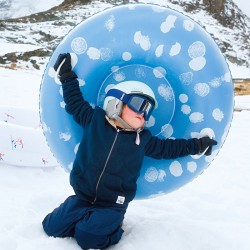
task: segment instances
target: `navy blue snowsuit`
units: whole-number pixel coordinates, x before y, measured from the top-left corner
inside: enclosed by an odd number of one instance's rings
[[[181,157],[190,154],[195,154],[199,152],[198,139],[162,139],[152,136],[149,130],[145,129],[141,131],[129,131],[117,128],[111,124],[105,115],[105,111],[99,107],[94,108],[83,98],[77,79],[63,84],[63,94],[66,105],[66,111],[73,116],[76,122],[83,127],[84,131],[83,137],[76,156],[70,176],[70,183],[74,190],[76,195],[68,198],[63,204],[46,217],[43,223],[44,229],[48,235],[56,237],[64,237],[68,236],[75,237],[78,243],[83,249],[90,248],[105,248],[119,241],[123,232],[121,225],[129,202],[133,200],[136,192],[136,182],[139,176],[144,155],[158,159],[166,158],[165,159]],[[137,135],[141,140],[139,145],[135,144]]]

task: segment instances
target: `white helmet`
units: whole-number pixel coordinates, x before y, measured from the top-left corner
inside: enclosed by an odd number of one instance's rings
[[[139,81],[125,81],[116,85],[110,89],[107,93],[104,101],[103,108],[106,112],[107,116],[110,118],[117,119],[117,116],[119,121],[121,120],[120,116],[122,111],[122,108],[124,103],[129,103],[126,101],[128,101],[127,97],[130,96],[141,96],[148,100],[151,106],[151,111],[157,107],[157,102],[154,93],[150,87],[144,83]],[[148,120],[150,113],[149,116],[144,119]]]

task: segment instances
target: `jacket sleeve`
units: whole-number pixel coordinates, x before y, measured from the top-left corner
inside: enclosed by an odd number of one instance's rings
[[[145,150],[145,155],[153,158],[160,159],[174,159],[180,157],[185,157],[183,156],[198,154],[199,152],[199,140],[195,138],[186,140],[187,139],[161,139],[157,137],[153,136],[152,136],[150,140],[147,144]]]
[[[93,114],[94,109],[91,106],[84,98],[80,89],[78,80],[74,79],[76,80],[69,81],[62,84],[63,94],[64,100],[66,104],[65,109],[69,114],[73,115],[74,120],[80,125],[84,127],[85,126],[91,121]]]

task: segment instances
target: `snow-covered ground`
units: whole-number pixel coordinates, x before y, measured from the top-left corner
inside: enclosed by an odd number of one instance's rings
[[[124,224],[125,233],[119,245],[109,248],[123,250],[140,249],[149,250],[153,249],[162,250],[168,249],[175,250],[198,250],[202,249],[213,250],[250,250],[250,200],[249,196],[250,186],[250,170],[249,166],[250,158],[249,154],[250,142],[249,130],[250,118],[250,96],[236,96],[236,108],[242,108],[242,112],[235,112],[230,131],[226,141],[220,152],[207,170],[195,180],[179,190],[167,195],[152,199],[132,202],[128,210]],[[48,166],[34,168],[13,166],[0,161],[0,198],[1,202],[0,213],[0,245],[2,250],[69,250],[80,249],[73,239],[57,239],[47,237],[42,229],[41,222],[44,216],[63,201],[72,191],[68,179],[68,174],[59,166],[54,167]],[[39,86],[43,71],[17,71],[0,68],[0,106],[5,107],[19,108],[24,115],[28,108],[38,113],[38,104]]]

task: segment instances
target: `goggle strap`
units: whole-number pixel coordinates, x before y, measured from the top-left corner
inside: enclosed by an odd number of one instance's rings
[[[131,96],[125,93],[124,92],[117,89],[111,89],[107,92],[106,96],[112,96],[120,100],[125,103],[129,103],[128,102]]]

